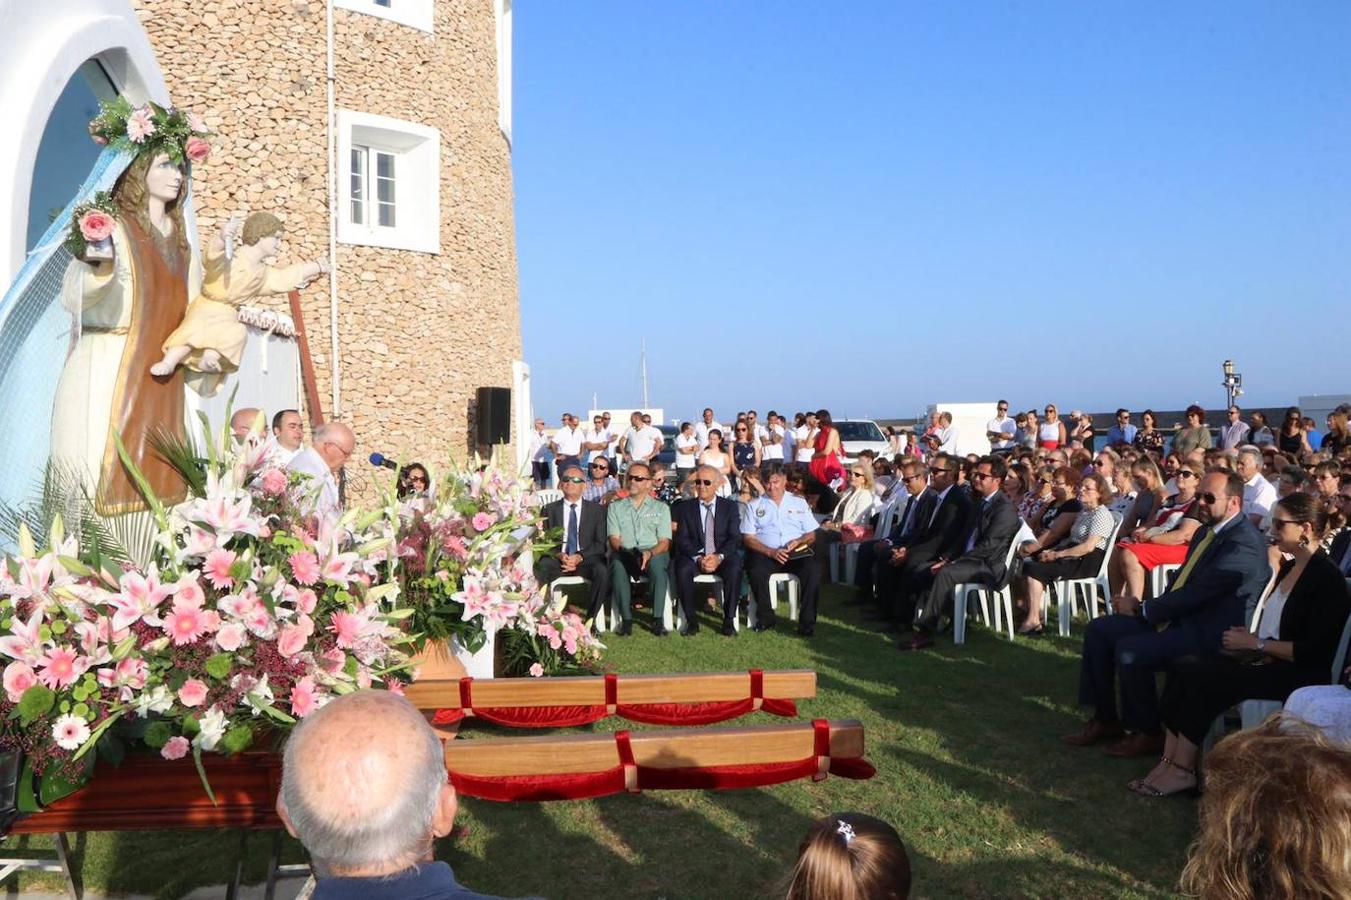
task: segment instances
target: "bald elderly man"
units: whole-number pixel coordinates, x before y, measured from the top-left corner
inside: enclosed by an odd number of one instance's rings
[[[230,421],[230,429],[236,444],[242,444],[249,435],[250,431],[259,423],[259,417],[263,414],[261,409],[249,407],[237,409],[232,415]]]
[[[277,810],[288,831],[307,848],[317,881],[314,900],[392,900],[399,897],[426,900],[471,900],[485,896],[460,886],[448,864],[433,861],[433,841],[450,833],[457,810],[457,794],[447,779],[442,744],[420,713],[403,697],[381,690],[361,690],[334,699],[301,721],[286,743]]]
[[[298,452],[287,466],[287,470],[307,475],[312,479],[313,487],[307,502],[302,504],[308,514],[324,517],[340,514],[341,506],[337,477],[338,473],[355,451],[355,435],[346,424],[335,422],[328,422],[314,430],[312,446]]]

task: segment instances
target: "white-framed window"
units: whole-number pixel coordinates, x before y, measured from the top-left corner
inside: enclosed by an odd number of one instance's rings
[[[421,124],[342,109],[338,113],[339,208],[338,240],[343,243],[436,253],[440,250],[439,188],[440,184],[439,131]]]
[[[434,0],[334,0],[335,7],[384,18],[414,28],[428,32],[433,32],[434,8]]]
[[[496,48],[499,113],[498,118],[499,126],[509,145],[512,141],[512,0],[495,0]]]

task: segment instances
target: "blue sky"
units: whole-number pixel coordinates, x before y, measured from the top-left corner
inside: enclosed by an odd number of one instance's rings
[[[563,408],[584,412],[595,392],[604,406],[638,405],[639,338],[646,338],[652,403],[687,419],[708,403],[720,411],[830,407],[836,415],[911,416],[928,402],[1010,399],[1016,407],[1079,407],[1223,405],[1220,362],[1235,358],[1251,405],[1283,405],[1302,393],[1351,391],[1346,347],[1351,281],[1351,3],[906,3],[866,2],[644,3],[520,0],[514,5],[514,165],[523,334],[536,411],[552,423]]]

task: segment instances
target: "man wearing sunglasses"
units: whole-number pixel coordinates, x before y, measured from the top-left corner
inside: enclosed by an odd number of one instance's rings
[[[547,529],[552,533],[561,533],[561,540],[558,545],[542,551],[534,566],[534,576],[539,583],[546,586],[561,576],[577,576],[585,579],[589,587],[589,605],[587,618],[593,618],[603,607],[609,591],[609,576],[606,556],[607,544],[607,526],[606,511],[598,504],[583,498],[585,482],[580,466],[568,465],[559,474],[559,484],[564,498],[545,505],[542,510]]]
[[[904,489],[897,493],[892,501],[892,527],[889,534],[883,535],[876,541],[866,541],[861,544],[855,570],[855,583],[859,602],[871,602],[874,598],[874,584],[880,584],[891,572],[884,574],[878,571],[883,565],[891,570],[892,551],[906,546],[920,531],[919,524],[928,522],[936,496],[928,487],[929,469],[923,462],[913,459],[902,463],[896,482]]]
[[[626,472],[628,497],[612,501],[607,508],[607,531],[611,554],[611,584],[621,623],[615,633],[621,636],[632,634],[630,581],[649,576],[654,617],[653,633],[659,637],[668,634],[662,622],[669,591],[668,553],[672,536],[670,507],[651,496],[652,480],[648,464],[635,461]]]
[[[695,486],[696,500],[677,503],[673,509],[674,527],[674,564],[676,589],[687,624],[684,636],[694,635],[699,629],[696,613],[694,578],[699,575],[716,575],[721,579],[724,599],[724,620],[722,635],[735,636],[734,622],[738,604],[742,565],[739,549],[741,541],[738,505],[735,500],[716,496],[724,476],[716,469],[704,464],[696,468],[692,477]]]
[[[1006,467],[1002,458],[993,454],[979,459],[972,469],[971,487],[975,505],[974,526],[959,556],[951,560],[940,558],[930,566],[932,584],[920,607],[913,637],[909,643],[900,645],[901,650],[917,650],[931,647],[941,617],[948,613],[953,605],[953,589],[959,583],[977,583],[997,587],[1006,580],[1008,551],[1020,526],[1018,514],[1002,488]]]
[[[584,499],[606,506],[616,497],[620,488],[619,480],[612,474],[611,460],[601,455],[588,464],[588,473],[590,479],[583,488],[583,494]]]
[[[1217,469],[1206,472],[1196,501],[1202,524],[1193,538],[1185,560],[1166,592],[1142,602],[1138,597],[1114,596],[1110,602],[1115,613],[1088,623],[1083,643],[1079,698],[1082,704],[1094,706],[1094,715],[1080,732],[1062,737],[1064,744],[1087,746],[1120,737],[1106,752],[1117,757],[1147,756],[1161,752],[1164,742],[1159,718],[1156,673],[1181,657],[1218,653],[1225,630],[1247,623],[1270,577],[1266,538],[1242,512],[1244,481],[1238,473]],[[1116,680],[1120,682],[1121,706],[1118,716]]]
[[[967,492],[956,487],[961,459],[941,452],[933,457],[929,467],[931,488],[936,494],[926,521],[922,518],[913,525],[919,529],[903,545],[893,549],[876,571],[878,597],[889,623],[882,627],[904,633],[911,629],[917,603],[932,584],[931,566],[940,559],[953,559],[961,554],[972,526],[972,502]]]

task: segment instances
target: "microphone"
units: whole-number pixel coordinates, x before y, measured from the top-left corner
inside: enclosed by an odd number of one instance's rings
[[[373,466],[382,467],[393,470],[398,470],[398,464],[393,461],[388,459],[378,451],[369,455],[369,461]]]

